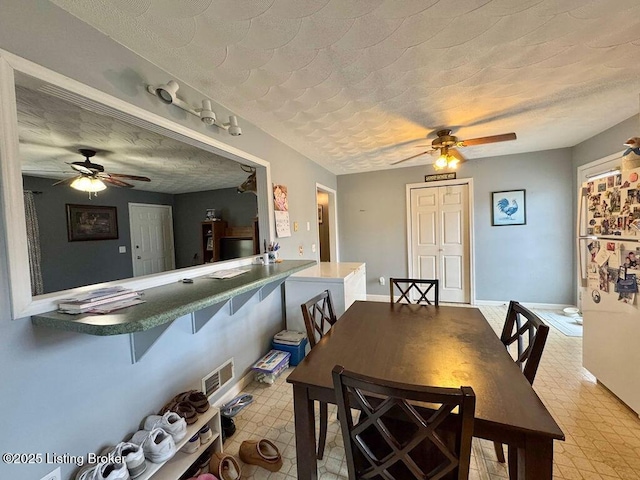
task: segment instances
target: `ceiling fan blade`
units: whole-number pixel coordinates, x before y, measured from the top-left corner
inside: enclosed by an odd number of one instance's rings
[[[104,174],[110,177],[124,178],[127,179],[141,181],[149,182],[151,181],[148,177],[132,175],[122,174],[112,173],[108,173],[110,174]]]
[[[135,186],[133,185],[114,178],[106,177],[100,177],[100,179],[106,183],[119,187],[132,188]]]
[[[485,137],[481,137],[473,139],[463,140],[458,143],[458,146],[463,147],[485,144],[507,141],[516,140],[516,134],[512,132],[512,133],[503,134]]]
[[[429,151],[425,151],[425,152],[420,153],[409,157],[395,162],[391,163],[391,165],[395,165],[412,159],[430,153]]]
[[[63,185],[69,185],[76,179],[81,177],[81,175],[77,175],[79,176],[76,176],[64,179],[52,184],[52,186]]]
[[[84,174],[91,175],[95,173],[95,172],[81,164],[80,164],[76,163],[68,163],[73,169],[79,172]]]

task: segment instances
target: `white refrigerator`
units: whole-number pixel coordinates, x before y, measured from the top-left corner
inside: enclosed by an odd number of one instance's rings
[[[637,166],[637,161],[631,162],[621,159],[622,171],[592,178],[579,189],[578,210],[578,247],[579,279],[581,290],[581,305],[583,316],[583,366],[593,374],[598,380],[636,413],[640,413],[640,312],[637,284],[640,279],[640,170]]]

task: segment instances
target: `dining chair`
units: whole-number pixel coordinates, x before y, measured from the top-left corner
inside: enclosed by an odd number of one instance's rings
[[[325,290],[305,303],[301,305],[304,320],[309,344],[312,349],[317,343],[329,330],[337,321],[333,305],[331,294],[329,290]],[[319,401],[319,408],[320,414],[319,418],[320,428],[318,440],[317,459],[322,459],[326,442],[328,419],[328,406],[326,402]]]
[[[404,299],[408,303],[418,303],[425,302],[429,305],[439,306],[439,280],[435,279],[406,279],[390,278],[390,303],[401,303]],[[417,301],[411,302],[411,294],[413,290],[418,294]],[[396,300],[394,293],[395,288],[400,292],[400,296]],[[427,295],[433,290],[433,300],[430,300]]]
[[[514,361],[519,366],[528,382],[532,385],[534,381],[540,362],[548,334],[549,328],[539,317],[516,301],[510,301],[505,322],[500,339],[507,349],[513,344],[517,342],[517,353]],[[515,448],[508,448],[509,462],[509,478],[516,478],[517,461]],[[504,463],[505,459],[502,443],[494,442],[495,451],[499,462]]]
[[[349,479],[382,478],[389,480],[410,478],[434,480],[443,479],[468,480],[475,411],[475,395],[471,387],[450,388],[407,384],[374,378],[348,371],[337,364],[332,371],[333,381],[340,418]]]

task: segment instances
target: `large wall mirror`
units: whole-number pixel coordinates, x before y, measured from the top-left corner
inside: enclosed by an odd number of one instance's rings
[[[13,106],[13,128],[4,133],[18,137],[17,156],[8,149],[2,151],[3,172],[14,171],[12,175],[3,175],[3,186],[7,187],[4,205],[8,228],[25,230],[8,234],[8,244],[14,319],[54,309],[57,300],[91,286],[118,283],[140,288],[164,284],[186,276],[195,276],[219,267],[221,262],[250,257],[260,252],[260,246],[272,238],[268,163],[160,118],[66,79],[59,83],[18,69],[8,69],[5,62],[1,81],[5,83],[12,79],[15,104],[2,104],[4,118]],[[100,191],[91,192],[78,183],[96,179],[96,175],[84,174],[86,170],[102,170]],[[24,259],[24,247],[15,244],[25,238],[29,246],[26,263],[11,258],[14,253]],[[24,216],[9,204],[24,200]],[[16,169],[20,171],[20,189],[15,185]],[[33,65],[19,58],[18,64]],[[46,70],[35,66],[36,73]]]

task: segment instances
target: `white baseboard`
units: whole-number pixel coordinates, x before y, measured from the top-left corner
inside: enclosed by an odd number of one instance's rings
[[[562,310],[563,308],[572,306],[574,305],[544,303],[539,303],[521,302],[522,305],[528,308],[532,308],[552,310]],[[475,300],[471,306],[509,306],[509,300],[505,301],[483,300]],[[367,294],[366,299],[368,301],[383,302],[389,302],[389,295],[383,295]],[[467,304],[447,304],[453,306],[470,306]]]
[[[210,403],[219,408],[220,407],[234,398],[247,386],[254,380],[254,373],[250,371],[219,398],[215,398],[215,395],[212,396],[212,400],[210,400]]]
[[[538,309],[555,310],[560,310],[573,305],[561,304],[541,303],[519,302],[524,306],[529,309],[534,308]],[[475,306],[508,306],[509,301],[503,301],[481,300],[475,300]]]
[[[366,300],[368,301],[381,302],[389,302],[389,295],[385,295],[367,294],[366,296]]]

